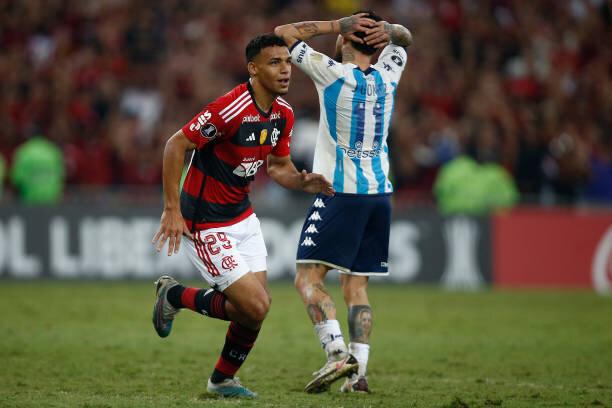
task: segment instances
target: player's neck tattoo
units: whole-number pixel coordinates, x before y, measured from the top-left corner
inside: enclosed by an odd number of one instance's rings
[[[342,62],[350,62],[355,61],[355,55],[353,51],[349,49],[346,49],[342,51]]]

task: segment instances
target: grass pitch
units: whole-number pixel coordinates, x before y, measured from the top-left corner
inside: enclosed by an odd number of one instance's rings
[[[154,296],[152,283],[0,282],[0,407],[407,407],[612,407],[612,298],[603,298],[588,292],[502,292],[456,293],[414,286],[372,286],[370,295],[375,317],[369,368],[371,395],[340,395],[337,382],[328,394],[310,395],[301,392],[311,373],[322,365],[324,356],[298,296],[289,282],[270,285],[274,303],[257,343],[239,374],[244,383],[261,395],[257,401],[217,399],[205,393],[205,382],[218,356],[225,336],[226,324],[185,310],[179,315],[170,338],[158,339],[150,322]],[[339,309],[339,316],[346,336],[346,314],[337,285],[330,285]]]

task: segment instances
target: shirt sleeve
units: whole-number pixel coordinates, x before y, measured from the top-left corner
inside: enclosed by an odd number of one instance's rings
[[[335,81],[343,76],[342,65],[326,55],[316,51],[302,41],[298,41],[291,48],[292,63],[300,68],[317,83],[325,86]]]
[[[272,149],[271,154],[275,156],[280,157],[288,156],[290,153],[290,146],[294,123],[294,116],[292,111],[287,110],[287,119],[286,124],[279,138],[279,140],[275,147]]]
[[[393,44],[389,44],[382,51],[377,62],[374,66],[378,71],[386,73],[390,78],[392,82],[398,83],[400,79],[407,62],[407,52],[404,47]]]
[[[201,149],[207,144],[220,137],[227,129],[228,125],[219,114],[219,110],[220,104],[215,101],[203,108],[198,114],[182,127],[182,131],[189,140],[197,145],[196,149]]]

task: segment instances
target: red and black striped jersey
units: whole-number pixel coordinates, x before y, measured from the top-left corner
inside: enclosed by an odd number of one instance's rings
[[[252,87],[248,82],[238,86],[209,104],[181,129],[187,138],[197,145],[181,193],[181,211],[190,230],[198,230],[234,224],[248,217],[253,211],[248,197],[249,185],[269,154],[282,157],[290,154],[290,142],[294,121],[293,110],[284,99],[277,97],[268,112],[264,112],[256,105]]]

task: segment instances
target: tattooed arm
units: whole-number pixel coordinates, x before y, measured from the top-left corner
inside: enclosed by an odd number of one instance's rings
[[[375,25],[366,31],[366,36],[365,40],[366,44],[373,46],[376,48],[381,48],[385,46],[390,42],[393,44],[408,48],[412,43],[412,33],[406,28],[399,24],[391,24],[385,21],[375,22]]]
[[[290,48],[294,43],[300,40],[305,41],[317,35],[330,34],[340,34],[353,41],[362,43],[364,41],[353,34],[357,31],[365,31],[376,23],[373,20],[363,17],[367,13],[361,13],[343,18],[338,20],[324,21],[309,21],[301,22],[279,26],[275,28],[274,33],[278,36],[282,37]]]

